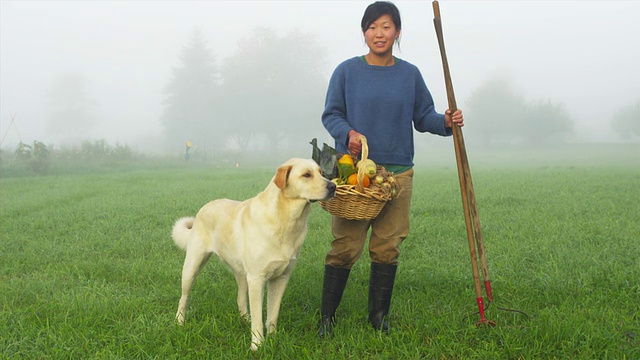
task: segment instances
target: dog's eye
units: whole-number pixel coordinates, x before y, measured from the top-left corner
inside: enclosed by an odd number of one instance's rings
[[[302,175],[302,176],[306,178],[308,178],[312,177],[312,174],[309,172],[306,173]]]

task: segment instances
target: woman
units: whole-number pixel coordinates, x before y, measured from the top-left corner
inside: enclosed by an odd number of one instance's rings
[[[412,188],[414,147],[413,130],[447,136],[452,134],[451,125],[463,126],[462,112],[458,110],[452,114],[448,109],[444,114],[436,113],[433,100],[417,67],[393,55],[393,47],[401,35],[401,21],[399,11],[392,2],[379,1],[368,5],[361,22],[361,27],[369,52],[365,55],[346,60],[335,69],[329,83],[322,120],[323,124],[335,141],[335,148],[342,153],[360,154],[362,144],[356,139],[363,134],[366,138],[369,149],[369,158],[395,173],[401,190],[398,196],[386,204],[376,219],[370,220],[350,220],[332,216],[332,231],[334,238],[325,260],[321,310],[320,336],[332,335],[336,309],[340,303],[351,268],[362,253],[370,227],[369,251],[371,262],[369,289],[369,321],[376,330],[389,331],[386,319],[389,310],[398,262],[400,243],[407,237],[409,229],[409,216]]]

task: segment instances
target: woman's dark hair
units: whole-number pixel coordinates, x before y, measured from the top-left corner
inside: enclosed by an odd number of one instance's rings
[[[392,19],[395,25],[397,30],[401,30],[401,21],[400,14],[398,9],[393,3],[386,1],[376,1],[368,6],[366,9],[361,22],[361,26],[363,33],[368,29],[370,25],[380,17],[384,15],[389,15]]]

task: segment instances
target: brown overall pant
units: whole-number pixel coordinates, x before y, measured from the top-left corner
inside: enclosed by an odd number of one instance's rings
[[[409,230],[409,214],[411,202],[412,182],[414,170],[410,169],[396,176],[400,190],[399,195],[386,203],[377,218],[370,220],[349,220],[332,215],[332,231],[334,238],[331,244],[332,248],[328,253],[324,263],[333,267],[350,269],[361,255],[365,244],[368,230],[371,226],[371,233],[369,241],[369,253],[372,262],[383,264],[397,265],[397,260],[399,256],[399,245],[407,237]]]

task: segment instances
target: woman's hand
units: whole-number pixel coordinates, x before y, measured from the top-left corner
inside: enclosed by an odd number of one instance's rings
[[[352,155],[359,155],[361,151],[361,143],[358,139],[359,136],[364,136],[354,130],[350,130],[348,134],[349,143],[348,144],[348,148]]]
[[[462,112],[460,109],[456,110],[452,115],[450,110],[449,109],[445,111],[445,125],[447,128],[451,128],[454,123],[458,126],[460,127],[464,126],[464,120]]]

